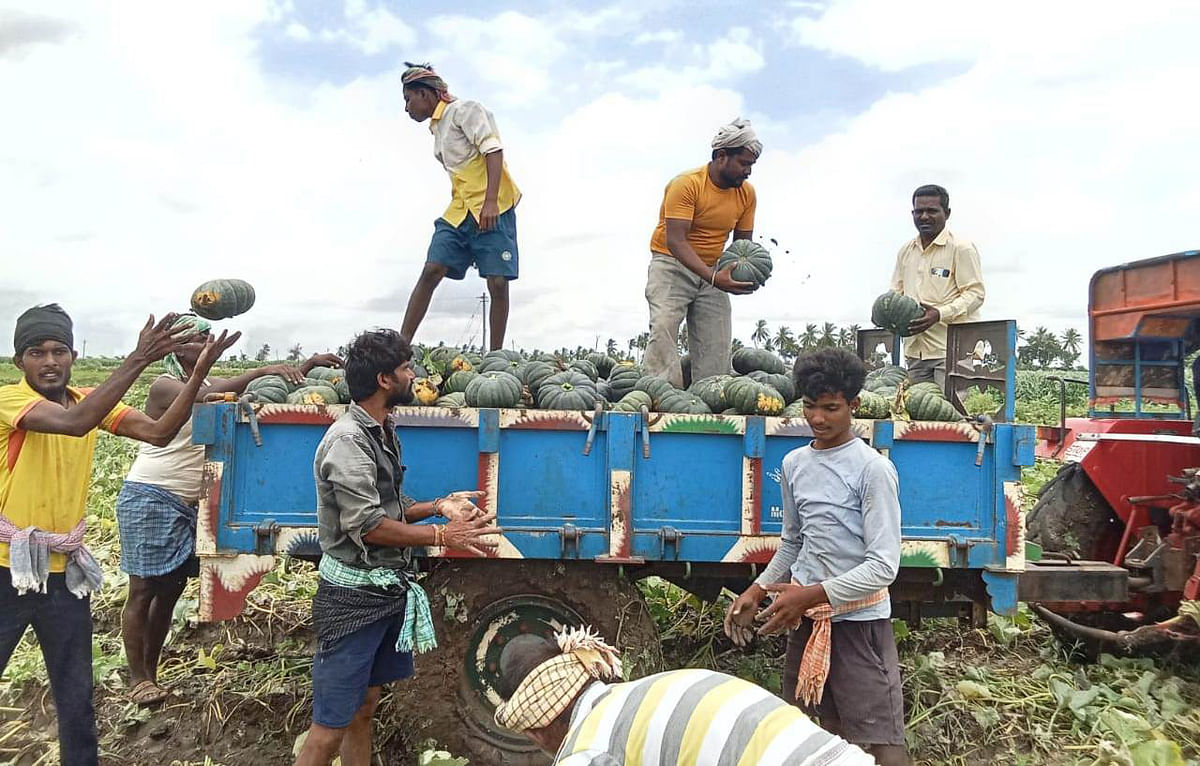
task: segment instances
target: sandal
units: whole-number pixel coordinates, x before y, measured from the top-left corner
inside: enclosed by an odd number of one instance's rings
[[[168,690],[149,680],[142,680],[135,685],[131,690],[129,694],[130,700],[139,706],[144,707],[158,704],[162,702],[167,698],[169,694]]]

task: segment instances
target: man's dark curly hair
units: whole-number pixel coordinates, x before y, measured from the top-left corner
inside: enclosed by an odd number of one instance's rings
[[[796,360],[793,371],[793,376],[798,395],[814,400],[825,394],[841,393],[847,402],[852,401],[860,392],[865,381],[867,371],[863,362],[855,355],[846,349],[838,348],[825,348],[802,354]]]
[[[413,357],[411,346],[397,331],[388,329],[378,329],[361,333],[351,343],[345,357],[346,380],[352,401],[361,402],[378,391],[377,375],[390,373]]]

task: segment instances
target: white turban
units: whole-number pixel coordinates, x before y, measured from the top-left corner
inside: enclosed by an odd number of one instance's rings
[[[746,148],[757,156],[761,154],[763,147],[751,125],[749,120],[738,118],[730,123],[721,127],[711,142],[711,149]]]

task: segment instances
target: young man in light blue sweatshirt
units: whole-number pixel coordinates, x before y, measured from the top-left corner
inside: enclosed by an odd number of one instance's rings
[[[792,372],[814,440],[786,455],[782,464],[783,526],[779,548],[759,579],[734,601],[726,616],[725,629],[738,644],[747,642],[754,619],[766,620],[757,633],[764,635],[789,630],[784,673],[784,697],[818,718],[823,727],[867,751],[883,766],[906,764],[902,691],[887,588],[898,574],[900,555],[900,511],[897,473],[891,462],[851,433],[851,419],[867,372],[861,360],[843,349],[825,349],[800,356]],[[769,593],[777,594],[773,602],[756,615],[759,606]]]

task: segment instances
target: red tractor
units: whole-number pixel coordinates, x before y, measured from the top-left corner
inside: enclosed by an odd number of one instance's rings
[[[1181,601],[1200,602],[1200,414],[1194,424],[1185,379],[1185,358],[1200,347],[1200,251],[1188,251],[1099,270],[1092,278],[1089,293],[1089,373],[1087,382],[1060,378],[1060,424],[1038,428],[1037,456],[1064,461],[1056,477],[1045,485],[1027,519],[1028,539],[1043,548],[1043,562],[1065,561],[1075,570],[1089,561],[1112,563],[1129,573],[1124,594],[1098,593],[1095,601],[1039,602],[1033,608],[1061,634],[1080,640],[1090,650],[1131,652],[1167,646],[1200,656],[1200,613],[1190,617],[1196,603],[1180,608]],[[1064,417],[1067,385],[1088,386],[1088,416]],[[1200,383],[1199,355],[1193,365],[1193,382]]]

